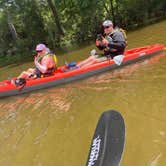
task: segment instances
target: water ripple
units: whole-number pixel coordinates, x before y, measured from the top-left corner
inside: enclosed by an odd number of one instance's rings
[[[157,155],[158,156],[153,157],[152,161],[150,162],[149,166],[159,166],[158,162],[159,164],[159,161],[160,157],[161,159],[162,154],[161,153]]]

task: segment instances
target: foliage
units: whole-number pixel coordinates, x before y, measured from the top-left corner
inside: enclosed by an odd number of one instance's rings
[[[95,39],[96,33],[101,27],[103,20],[108,19],[113,20],[114,24],[127,29],[133,29],[150,23],[161,19],[165,18],[166,14],[165,7],[166,9],[166,1],[150,0],[101,0],[103,1],[97,0],[0,0],[0,57],[3,56],[10,57],[17,55],[22,55],[20,57],[27,55],[31,56],[33,50],[36,44],[42,42],[49,45],[50,48],[54,50],[61,47],[62,48],[71,46],[77,44]]]

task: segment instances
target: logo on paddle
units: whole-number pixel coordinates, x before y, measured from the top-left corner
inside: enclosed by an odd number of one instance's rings
[[[88,164],[88,166],[92,166],[96,163],[94,162],[97,161],[99,154],[101,141],[100,136],[97,136],[97,137],[93,139],[93,141],[92,145],[89,159]]]

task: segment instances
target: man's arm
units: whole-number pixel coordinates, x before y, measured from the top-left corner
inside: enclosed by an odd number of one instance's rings
[[[120,50],[125,48],[126,47],[126,43],[123,35],[121,32],[115,32],[112,37],[112,39],[110,39],[111,37],[107,39],[108,41],[108,45],[107,46],[111,49],[115,49],[119,50],[120,48]]]

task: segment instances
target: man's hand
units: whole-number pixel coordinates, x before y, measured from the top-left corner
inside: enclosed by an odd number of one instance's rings
[[[109,43],[108,40],[107,40],[104,38],[103,37],[102,44],[104,46],[108,46]]]
[[[103,38],[101,41],[97,39],[96,41],[96,45],[97,47],[100,46],[108,46],[109,43],[107,39]]]

